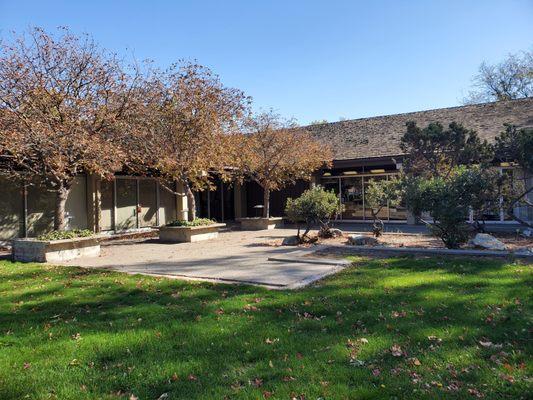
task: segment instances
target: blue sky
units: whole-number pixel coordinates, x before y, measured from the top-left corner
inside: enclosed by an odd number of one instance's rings
[[[502,59],[510,52],[533,49],[533,0],[393,1],[289,1],[230,1],[132,1],[42,1],[0,0],[0,37],[8,38],[12,30],[21,31],[34,24],[49,29],[68,25],[73,31],[90,33],[102,46],[121,53],[132,51],[138,59],[152,59],[163,67],[181,58],[197,60],[219,74],[226,85],[240,88],[253,97],[256,108],[274,108],[287,117],[295,117],[302,125],[316,119],[338,120],[340,116],[348,119],[459,105],[468,88],[472,77],[483,59],[493,63]]]

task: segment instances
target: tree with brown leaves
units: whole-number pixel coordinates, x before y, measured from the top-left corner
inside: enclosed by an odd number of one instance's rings
[[[263,189],[264,196],[263,203],[263,218],[270,218],[269,204],[271,191],[281,189],[300,180],[310,180],[313,172],[322,167],[328,166],[331,162],[332,156],[329,147],[317,141],[301,129],[292,121],[285,120],[275,113],[271,111],[251,117],[246,124],[247,132],[242,139],[239,152],[236,157],[239,161],[239,166],[245,176],[259,184]]]
[[[233,162],[232,156],[234,152],[231,147],[237,143],[231,139],[231,135],[239,131],[240,120],[248,113],[249,99],[239,90],[225,87],[217,76],[207,68],[194,63],[177,63],[165,71],[153,71],[144,82],[137,120],[130,131],[130,135],[123,137],[124,149],[129,153],[127,165],[132,172],[156,177],[167,190],[172,190],[165,183],[177,180],[183,183],[189,206],[189,219],[193,221],[196,217],[194,191],[206,190],[212,186],[213,175],[229,179]]]
[[[124,131],[131,107],[130,99],[135,83],[135,75],[127,74],[117,56],[100,49],[88,35],[78,36],[63,27],[57,35],[51,35],[39,28],[33,28],[26,35],[14,36],[13,41],[0,44],[0,173],[28,184],[43,184],[56,194],[54,229],[65,230],[65,204],[74,179],[80,173],[92,173],[102,176],[108,176],[121,167],[121,152],[114,139],[117,134]]]

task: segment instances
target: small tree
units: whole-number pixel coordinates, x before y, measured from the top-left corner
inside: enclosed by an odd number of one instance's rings
[[[321,230],[329,228],[330,219],[340,212],[340,205],[338,196],[332,191],[327,191],[318,185],[305,191],[299,198],[295,199],[289,198],[286,204],[285,212],[289,220],[297,224],[298,229],[297,234],[298,241],[302,242],[309,232],[313,224],[319,224]],[[300,224],[305,223],[305,232],[300,237]]]
[[[294,183],[298,180],[310,180],[312,173],[321,167],[327,166],[331,161],[331,153],[329,147],[315,140],[309,135],[298,129],[295,122],[284,120],[277,114],[270,112],[257,115],[249,119],[246,126],[248,134],[244,136],[236,158],[240,159],[240,167],[246,177],[250,178],[261,186],[264,192],[263,207],[263,218],[269,218],[270,191],[280,189]]]
[[[428,212],[434,221],[421,220],[427,224],[435,235],[441,239],[448,248],[457,248],[468,240],[468,228],[466,221],[471,210],[496,204],[499,200],[501,192],[498,187],[499,182],[494,176],[494,171],[485,170],[479,167],[469,167],[462,166],[454,168],[446,178],[440,176],[431,178],[417,177],[408,177],[404,182],[406,200],[415,214],[419,215],[423,212]]]
[[[102,50],[87,36],[76,36],[65,29],[57,36],[50,35],[38,28],[34,28],[25,36],[16,37],[12,43],[5,43],[0,46],[0,173],[28,184],[39,181],[56,194],[54,230],[65,230],[65,204],[74,179],[79,173],[92,173],[108,177],[122,165],[122,152],[116,144],[116,135],[124,131],[131,107],[130,99],[136,83],[136,76],[127,74],[118,58]]]
[[[393,177],[387,180],[370,180],[365,189],[365,203],[370,209],[373,219],[373,233],[375,237],[380,237],[384,229],[384,223],[378,216],[380,211],[387,206],[392,207],[396,207],[401,204],[403,197],[403,191],[401,178]]]
[[[473,79],[472,85],[473,89],[464,100],[464,104],[471,104],[503,100],[508,100],[529,97],[533,96],[533,52],[529,51],[521,54],[509,54],[507,58],[501,63],[492,65],[484,62],[480,65],[478,73]]]
[[[193,191],[199,191],[211,188],[212,174],[227,178],[235,161],[232,157],[236,152],[231,148],[238,142],[230,136],[237,133],[240,121],[247,112],[249,100],[240,90],[225,87],[216,76],[208,68],[192,63],[175,64],[165,71],[154,71],[144,82],[142,93],[138,107],[139,111],[131,135],[124,137],[123,146],[129,153],[127,167],[134,172],[156,177],[167,190],[174,191],[165,183],[178,180],[183,183],[189,206],[189,219],[193,221],[196,217],[195,197]]]
[[[407,129],[401,140],[401,148],[405,154],[403,164],[403,169],[407,175],[430,177],[447,176],[458,165],[485,164],[493,159],[492,147],[485,141],[481,140],[475,131],[467,129],[461,125],[454,122],[450,123],[447,130],[438,122],[428,124],[425,128],[419,128],[415,122],[411,121],[406,124]]]

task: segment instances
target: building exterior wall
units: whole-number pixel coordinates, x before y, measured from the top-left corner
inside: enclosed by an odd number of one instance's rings
[[[185,195],[180,197],[163,188],[152,178],[121,177],[108,181],[92,176],[81,175],[76,178],[67,198],[66,207],[67,229],[89,229],[95,232],[134,229],[162,225],[178,218],[187,218],[187,204]],[[24,187],[0,177],[0,241],[5,241],[18,237],[34,237],[53,229],[55,202],[55,193],[37,185],[28,185]],[[178,192],[181,185],[176,185]]]
[[[16,237],[27,236],[34,237],[53,229],[55,201],[55,194],[44,187],[36,184],[23,186],[3,178],[0,181],[0,240],[5,241]],[[87,229],[88,225],[87,192],[87,181],[85,176],[79,176],[75,180],[69,194],[66,204],[67,229]]]
[[[67,199],[67,229],[90,229],[96,232],[105,231],[118,231],[163,225],[175,219],[188,219],[188,202],[181,183],[169,183],[166,189],[153,179],[121,176],[109,181],[99,179],[93,176],[81,176],[76,179]],[[35,184],[23,187],[0,177],[0,242],[23,236],[36,236],[53,228],[55,194]],[[315,176],[312,182],[339,193],[339,199],[346,207],[340,219],[351,221],[370,221],[370,216],[364,202],[365,183],[370,179],[387,179],[397,173],[395,164],[391,164],[383,168],[366,169],[357,170],[358,167],[347,167]],[[253,207],[263,203],[263,190],[254,182],[230,185],[219,182],[215,191],[197,193],[197,198],[206,204],[197,201],[197,207],[203,205],[198,216],[225,221],[241,217],[251,217],[261,215],[261,210]],[[287,198],[300,196],[312,183],[301,181],[296,184],[271,194],[271,216],[283,216]],[[415,222],[403,207],[383,209],[381,217],[385,220],[411,223]],[[486,218],[495,223],[510,224],[516,223],[502,211]],[[516,215],[527,221],[533,221],[532,208],[522,207],[515,210]],[[533,177],[525,177],[521,171],[511,171],[529,187],[533,184]],[[500,168],[502,173],[511,173],[510,169]],[[357,181],[361,190],[357,191]]]
[[[24,221],[23,214],[24,208],[22,192],[22,188],[13,184],[5,179],[0,177],[0,241],[11,239],[11,238],[23,235],[24,227]]]

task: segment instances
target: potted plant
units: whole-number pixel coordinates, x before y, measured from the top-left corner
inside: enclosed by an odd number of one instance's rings
[[[91,230],[69,230],[67,231],[52,231],[41,235],[36,238],[24,238],[14,239],[12,243],[12,253],[14,261],[31,262],[62,262],[81,257],[95,257],[100,255],[100,245],[97,237]]]
[[[227,225],[223,223],[217,223],[213,220],[204,218],[198,218],[191,221],[177,220],[173,221],[166,225],[159,228],[159,239],[164,242],[180,243],[185,242],[194,242],[217,238],[219,230]]]

